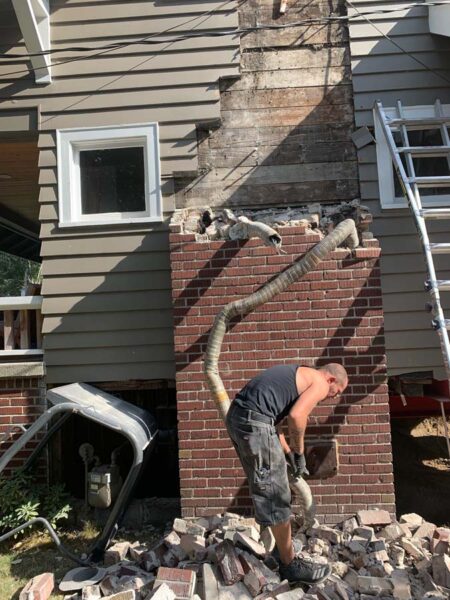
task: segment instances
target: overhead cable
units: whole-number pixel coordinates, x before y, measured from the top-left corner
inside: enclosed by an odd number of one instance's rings
[[[404,54],[408,56],[426,70],[432,73],[446,82],[450,84],[450,78],[446,76],[438,71],[430,67],[425,63],[410,52],[406,50],[395,41],[395,40],[385,33],[372,21],[363,13],[359,11],[351,1],[352,0],[346,0],[346,2],[356,13],[362,17],[373,27],[386,39]]]
[[[77,53],[94,52],[94,54],[74,57],[52,63],[52,67],[78,61],[91,59],[114,51],[134,45],[149,45],[170,44],[191,39],[240,35],[272,30],[281,30],[300,27],[352,21],[363,18],[383,36],[403,53],[409,56],[424,68],[449,83],[450,79],[427,65],[408,51],[404,49],[394,40],[380,29],[368,16],[402,12],[416,7],[450,5],[450,0],[441,0],[409,3],[395,8],[379,9],[361,12],[350,0],[346,0],[346,4],[355,11],[355,15],[331,15],[324,17],[310,18],[288,23],[258,25],[250,27],[230,28],[206,31],[191,31],[185,34],[168,37],[170,30],[176,33],[179,28],[199,19],[206,18],[220,11],[233,0],[227,0],[221,6],[191,18],[180,25],[176,25],[163,31],[148,35],[142,38],[93,47],[83,46],[50,49],[39,53],[23,54],[10,54],[0,56],[0,60],[25,59],[36,56],[70,52]],[[36,71],[40,68],[29,68],[2,74],[3,77]],[[155,50],[154,54],[162,54],[165,50],[159,51]]]
[[[244,34],[267,30],[279,30],[314,24],[321,24],[338,21],[350,21],[360,17],[366,18],[367,15],[378,15],[404,11],[417,7],[445,5],[450,5],[450,0],[438,0],[426,2],[418,2],[403,5],[399,8],[379,9],[363,12],[358,10],[351,2],[347,2],[355,11],[358,15],[331,15],[323,17],[310,18],[283,24],[268,24],[237,28],[227,28],[210,31],[193,31],[177,37],[165,38],[158,37],[169,32],[171,28],[137,39],[98,46],[76,46],[61,48],[53,48],[39,52],[1,55],[0,59],[23,59],[69,52],[92,52],[104,50],[113,50],[122,48],[132,45],[154,45],[171,42],[182,41],[193,38],[204,37],[215,37]],[[194,20],[220,12],[221,8],[216,8],[196,16],[182,24],[181,27]],[[223,4],[228,4],[233,0],[229,0]],[[180,25],[173,27],[179,29]]]

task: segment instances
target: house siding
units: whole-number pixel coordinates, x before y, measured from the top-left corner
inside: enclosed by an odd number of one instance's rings
[[[136,44],[83,60],[70,61],[79,54],[68,52],[53,55],[52,84],[36,86],[27,61],[19,58],[0,64],[0,96],[3,109],[24,110],[39,106],[39,196],[43,267],[43,324],[45,357],[48,383],[62,383],[78,380],[95,382],[134,379],[175,379],[173,342],[168,228],[166,223],[135,226],[88,227],[62,230],[58,226],[58,209],[56,129],[159,122],[163,204],[166,215],[173,209],[173,173],[197,171],[196,124],[219,117],[219,78],[239,72],[239,40],[237,36],[201,37],[175,42],[173,38],[192,31],[215,31],[238,26],[235,2],[195,1],[161,3],[149,1],[116,2],[105,0],[89,3],[79,0],[52,0],[51,5],[52,49],[110,44],[153,35],[166,30],[167,43],[156,45]],[[12,8],[2,5],[2,43],[9,44],[8,53],[26,53]]]
[[[393,210],[380,208],[375,144],[358,151],[358,158],[362,200],[370,209],[374,216],[373,232],[380,242],[382,249],[381,269],[388,371],[389,375],[415,371],[432,370],[437,378],[445,377],[438,337],[430,328],[431,316],[423,310],[428,297],[423,287],[426,273],[422,250],[412,217],[407,209]],[[351,21],[349,26],[356,126],[373,126],[372,108],[375,100],[381,100],[384,106],[395,106],[397,99],[405,105],[433,104],[438,97],[443,104],[450,102],[450,84],[403,53],[362,17]],[[392,13],[368,16],[378,29],[390,37],[407,52],[413,53],[419,60],[440,73],[450,81],[450,39],[429,33],[428,8],[419,6]],[[395,2],[368,2],[356,0],[354,4],[360,12],[395,7],[402,8],[402,4]],[[431,223],[429,230],[437,235],[437,241],[448,241],[448,221]],[[450,278],[447,256],[438,256],[435,261],[440,278]],[[444,294],[444,309],[450,309],[448,295]],[[349,16],[356,12],[349,8]]]

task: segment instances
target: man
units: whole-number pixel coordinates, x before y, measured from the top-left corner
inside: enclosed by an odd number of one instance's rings
[[[281,365],[269,368],[252,379],[236,396],[227,415],[227,428],[248,479],[250,491],[254,504],[256,521],[261,525],[270,526],[274,536],[280,559],[280,576],[292,582],[315,583],[329,576],[330,566],[303,559],[295,554],[292,540],[291,523],[291,497],[287,469],[288,465],[295,478],[307,473],[304,452],[304,438],[308,416],[317,404],[325,398],[338,396],[348,385],[348,376],[341,364],[330,363],[318,369],[293,365]],[[287,416],[289,444],[283,434],[277,435],[276,426]]]

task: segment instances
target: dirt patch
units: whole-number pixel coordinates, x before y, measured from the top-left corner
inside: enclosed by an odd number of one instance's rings
[[[448,502],[450,495],[450,465],[444,432],[444,424],[442,419],[433,417],[418,419],[392,419],[392,436],[394,467],[394,479],[398,514],[416,512],[428,520],[439,525],[448,525],[450,521]]]
[[[425,418],[417,422],[411,430],[411,435],[414,437],[422,437],[431,435],[436,436],[445,436],[445,427],[444,422],[442,418],[434,417],[428,417],[430,418]],[[450,420],[447,425],[450,432]],[[445,438],[443,441],[445,445]]]

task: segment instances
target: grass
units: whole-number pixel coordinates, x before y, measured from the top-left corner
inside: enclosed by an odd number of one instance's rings
[[[18,538],[2,545],[0,555],[0,600],[17,600],[22,589],[31,578],[44,572],[53,572],[55,576],[55,589],[51,600],[63,600],[64,595],[58,592],[58,584],[67,571],[77,566],[74,562],[62,556],[57,550],[49,535],[45,532],[34,531],[25,538]],[[89,548],[99,533],[99,529],[92,522],[86,522],[82,530],[78,531],[67,531],[60,534],[61,541],[67,548],[80,555]],[[116,541],[138,541],[152,545],[160,537],[162,529],[146,529],[140,532],[130,532],[120,531]]]

